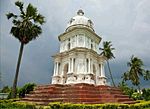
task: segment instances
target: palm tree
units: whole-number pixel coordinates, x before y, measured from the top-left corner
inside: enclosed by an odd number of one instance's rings
[[[6,15],[8,19],[12,18],[12,21],[13,25],[10,31],[11,34],[20,41],[21,44],[20,47],[19,55],[17,64],[15,76],[13,84],[12,93],[12,98],[15,98],[16,96],[16,90],[18,78],[19,70],[22,56],[23,52],[24,45],[28,44],[28,43],[34,39],[36,39],[42,32],[42,30],[40,26],[45,22],[44,19],[44,17],[40,14],[38,13],[37,8],[34,7],[30,4],[29,3],[25,11],[23,8],[25,8],[22,6],[24,6],[23,2],[18,1],[14,3],[16,4],[15,5],[19,8],[20,13],[21,14],[17,15],[13,13],[10,13],[10,12],[7,14]]]
[[[143,66],[143,61],[137,57],[132,56],[130,60],[131,61],[127,63],[127,65],[129,68],[129,70],[123,74],[122,78],[126,81],[129,80],[131,81],[133,85],[138,86],[139,91],[140,89],[140,85],[139,87],[140,81],[140,76],[142,76],[143,77],[146,73],[146,77],[148,75],[149,71],[147,70],[146,72],[143,68],[144,64]],[[148,77],[146,78],[145,76],[145,79],[148,79]]]
[[[112,52],[115,48],[112,48],[112,46],[111,41],[104,41],[103,44],[103,48],[100,48],[100,50],[102,50],[101,54],[99,55],[102,55],[106,57],[108,59],[106,60],[108,68],[112,82],[114,87],[115,87],[115,83],[113,79],[112,73],[110,67],[109,60],[113,58],[115,58]]]
[[[148,70],[146,70],[144,74],[144,80],[150,80],[150,71]]]

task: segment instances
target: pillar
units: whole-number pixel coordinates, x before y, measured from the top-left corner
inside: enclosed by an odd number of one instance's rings
[[[54,75],[53,76],[57,75],[56,74],[56,62],[54,65]]]
[[[58,62],[56,62],[56,73],[54,74],[58,75]]]
[[[91,58],[90,60],[90,65],[91,63],[90,67],[91,66],[90,72],[91,71],[92,74],[94,74],[93,69],[93,62]]]
[[[101,64],[101,76],[104,77],[105,77],[104,66],[104,64]]]
[[[68,69],[68,73],[70,73],[70,65],[71,67],[70,63],[70,59],[69,57],[69,62]]]
[[[91,72],[91,59],[89,58],[88,57],[89,61],[89,65],[88,66],[89,70],[88,70],[90,74]]]
[[[75,58],[71,58],[71,72],[73,72],[73,59]]]

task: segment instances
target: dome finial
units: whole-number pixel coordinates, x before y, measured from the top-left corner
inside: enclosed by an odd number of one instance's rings
[[[83,16],[84,14],[84,13],[80,8],[77,13],[77,15]]]

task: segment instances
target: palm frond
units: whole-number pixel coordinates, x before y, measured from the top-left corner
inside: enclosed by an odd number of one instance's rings
[[[33,17],[37,16],[37,8],[33,7],[32,4],[29,4],[27,7],[26,12],[26,16],[29,17],[35,18]]]
[[[26,15],[25,14],[23,10],[23,4],[24,6],[23,2],[19,1],[16,1],[15,4],[18,8],[19,6],[20,11],[22,15]]]
[[[42,24],[45,22],[44,18],[45,17],[40,14],[38,14],[34,20],[36,22]]]
[[[12,21],[14,25],[19,26],[21,22],[20,20],[13,19],[13,21]]]
[[[16,0],[15,5],[21,9],[23,9],[23,2],[19,1],[17,1]]]
[[[17,15],[14,14],[9,12],[7,15],[6,13],[7,19],[13,18],[11,17],[16,18],[17,18]]]

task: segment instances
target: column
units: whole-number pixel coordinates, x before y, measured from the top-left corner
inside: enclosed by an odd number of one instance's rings
[[[87,63],[87,59],[85,57],[85,73],[87,73],[87,67],[88,69]]]
[[[89,67],[88,65],[89,70],[88,70],[90,74],[91,72],[91,62],[90,58],[88,58],[89,60]]]
[[[71,72],[73,72],[73,59],[75,58],[71,58],[71,66],[72,64],[71,68]]]
[[[105,77],[104,66],[104,64],[101,64],[101,76],[104,77]]]
[[[84,42],[83,48],[84,47],[86,47],[86,39],[85,35],[83,36]]]
[[[68,69],[68,73],[70,73],[70,65],[71,67],[70,63],[70,59],[69,57],[69,62]]]
[[[55,61],[54,68],[54,72],[53,76],[57,75],[56,74],[56,63]]]
[[[56,62],[56,75],[58,75],[58,62]]]

